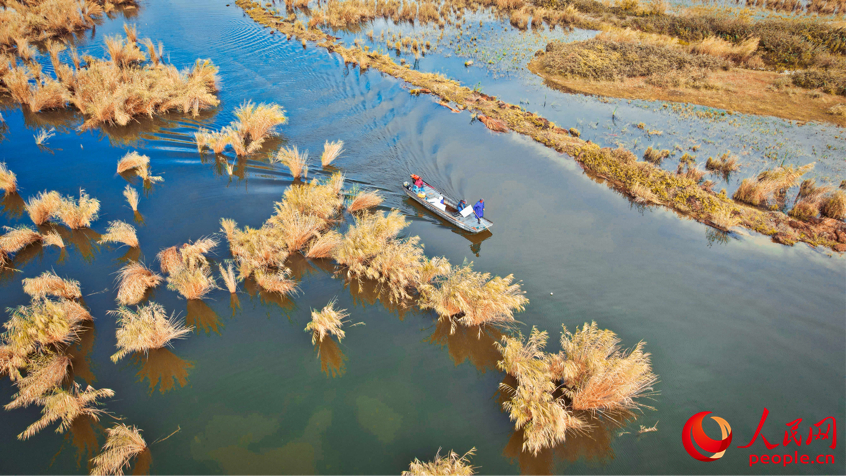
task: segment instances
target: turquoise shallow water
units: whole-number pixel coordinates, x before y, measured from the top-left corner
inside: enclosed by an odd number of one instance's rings
[[[353,184],[379,189],[387,198],[384,207],[401,209],[413,222],[406,233],[420,236],[428,256],[444,255],[454,263],[473,259],[476,269],[521,279],[531,303],[518,317],[525,333],[534,325],[553,335],[548,350],[557,351],[560,325],[572,328],[593,320],[617,333],[627,348],[644,339],[660,380],[652,407],[622,431],[599,420],[590,437],[578,436],[536,458],[518,453],[511,424],[500,410],[496,388],[502,380],[491,344],[497,333],[449,335],[429,312],[395,310],[378,300],[372,288],[345,282],[327,263],[291,262],[301,291],[289,300],[274,299],[248,288],[239,293],[240,307],[233,312],[227,291],[216,291],[201,303],[188,303],[162,286],[151,298],[184,316],[198,331],[172,348],[113,364],[108,358],[114,351],[114,277],[126,249],[90,244],[91,232],[66,235],[75,244],[63,255],[54,248],[32,249],[17,258],[19,272],[3,274],[0,300],[6,308],[27,302],[19,281],[49,269],[80,281],[95,320],[76,351],[76,380],[117,392],[106,404],[108,411],[143,429],[148,442],[182,430],[151,449],[153,473],[399,473],[413,458],[430,459],[439,447],[464,452],[476,446],[479,473],[844,473],[842,442],[835,452],[835,466],[748,466],[749,449],[736,449],[751,439],[765,406],[771,412],[763,431],[769,441],[781,442],[786,423],[802,417],[801,430],[829,415],[838,418],[838,441],[846,441],[844,262],[804,246],[786,248],[752,236],[717,237],[705,227],[662,210],[640,208],[583,174],[573,161],[515,134],[494,135],[466,114],[453,114],[425,97],[411,97],[402,83],[372,70],[363,75],[321,49],[290,42],[253,24],[234,4],[152,0],[135,17],[140,36],[161,40],[174,65],[189,66],[196,57],[210,57],[220,68],[222,105],[199,118],[171,117],[134,126],[131,134],[77,133],[73,122],[49,141],[49,150],[37,147],[31,137],[46,119],[62,124],[66,116],[33,117],[11,107],[2,111],[7,124],[0,156],[17,175],[23,198],[49,188],[69,195],[82,188],[102,202],[101,218],[91,227],[102,234],[109,220],[134,220],[121,195],[127,180],[113,173],[116,161],[130,149],[150,156],[153,171],[166,179],[143,195],[139,209],[145,221],[137,226],[143,260],[151,265],[158,250],[217,232],[221,216],[255,227],[266,219],[291,179],[286,170],[263,161],[262,154],[239,163],[231,179],[210,156],[199,156],[190,135],[200,127],[220,127],[233,119],[232,110],[246,99],[283,104],[291,119],[266,154],[287,142],[318,155],[325,140],[344,139],[347,151],[335,164]],[[14,437],[38,416],[37,408],[0,413],[0,473],[82,473],[112,420],[80,421],[68,436],[45,430],[26,443]],[[413,171],[455,195],[484,200],[495,227],[484,241],[467,239],[407,202],[398,185]],[[699,463],[681,448],[681,428],[690,416],[706,409],[730,422],[736,443],[718,463]],[[321,307],[334,297],[362,326],[350,327],[342,343],[314,348],[304,330],[311,308]],[[105,22],[80,47],[100,55],[102,36],[121,31],[123,19]],[[575,119],[597,115],[594,103],[576,98],[566,106]],[[2,225],[28,223],[6,200]],[[0,385],[0,401],[8,401],[14,390],[6,379]],[[828,445],[819,440],[800,452],[825,453]],[[636,436],[636,428],[658,421],[658,431]],[[213,258],[228,259],[228,250],[221,244]]]

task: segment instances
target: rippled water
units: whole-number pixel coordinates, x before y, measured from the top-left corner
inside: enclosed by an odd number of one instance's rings
[[[520,278],[532,304],[518,316],[526,333],[533,325],[552,334],[549,351],[557,351],[558,331],[592,321],[617,333],[627,348],[644,339],[660,379],[653,407],[622,431],[600,421],[590,437],[572,435],[563,446],[534,458],[520,454],[512,424],[501,410],[496,388],[502,379],[491,344],[497,333],[448,335],[429,312],[397,311],[379,301],[372,288],[346,283],[327,263],[291,262],[300,283],[300,294],[284,301],[247,288],[234,309],[225,290],[190,304],[162,286],[151,298],[184,316],[198,331],[172,348],[113,364],[108,358],[114,351],[114,278],[127,249],[91,244],[92,231],[66,236],[74,244],[64,255],[53,248],[33,248],[15,259],[21,273],[4,273],[0,295],[6,308],[28,302],[19,281],[49,269],[79,280],[95,321],[74,353],[77,380],[116,390],[106,409],[143,429],[148,442],[182,430],[152,448],[152,473],[399,473],[413,458],[430,459],[439,447],[464,452],[475,446],[480,473],[844,473],[842,449],[834,466],[747,467],[748,450],[731,448],[718,463],[699,463],[685,454],[680,439],[682,424],[694,413],[708,409],[730,422],[738,446],[749,442],[765,406],[771,412],[763,434],[780,443],[786,423],[803,417],[802,429],[832,414],[839,420],[838,441],[845,441],[846,321],[844,317],[845,262],[803,245],[788,248],[748,235],[719,237],[704,226],[659,209],[640,208],[583,174],[573,161],[516,134],[493,134],[465,113],[455,115],[426,97],[412,97],[401,82],[372,70],[362,75],[326,51],[273,35],[224,2],[147,1],[135,19],[140,36],[162,41],[174,65],[189,66],[196,57],[211,58],[220,68],[222,105],[199,118],[169,117],[121,131],[79,133],[67,126],[40,149],[31,137],[47,120],[60,125],[67,115],[32,117],[12,108],[2,111],[8,125],[0,156],[16,173],[23,198],[49,188],[71,195],[81,187],[102,202],[102,213],[93,230],[103,232],[108,221],[134,219],[120,194],[127,181],[114,173],[116,161],[130,148],[150,156],[153,172],[165,178],[142,196],[138,234],[144,261],[151,265],[159,249],[215,233],[221,216],[255,227],[266,219],[292,177],[259,156],[239,163],[231,179],[212,158],[198,155],[190,134],[200,127],[219,127],[231,121],[233,109],[244,100],[274,101],[286,107],[290,120],[266,154],[287,142],[318,155],[325,140],[344,139],[347,152],[333,164],[353,183],[382,190],[388,207],[399,208],[412,219],[407,234],[420,236],[429,256],[444,255],[454,262],[472,260],[478,270]],[[14,437],[39,416],[36,408],[0,413],[0,473],[81,473],[112,421],[79,421],[68,436],[45,430],[26,443]],[[470,240],[408,202],[398,186],[412,171],[468,201],[484,198],[494,226],[491,235]],[[596,121],[607,104],[505,81],[484,91],[508,97],[550,95],[560,107],[537,110],[559,124]],[[335,297],[361,326],[349,328],[343,343],[315,349],[303,329],[311,311]],[[122,20],[107,21],[80,47],[99,55],[103,35],[121,32]],[[420,65],[452,72],[464,60],[432,57]],[[29,223],[7,199],[1,224]],[[633,121],[639,105],[621,105],[617,120]],[[8,402],[14,390],[6,379],[0,383],[0,401]],[[678,126],[680,137],[703,138],[693,126]],[[654,116],[683,125],[670,111],[643,112]],[[658,431],[636,436],[637,427],[658,422]],[[828,446],[818,440],[806,450],[811,454],[824,453]],[[229,257],[225,246],[218,247],[216,259]]]

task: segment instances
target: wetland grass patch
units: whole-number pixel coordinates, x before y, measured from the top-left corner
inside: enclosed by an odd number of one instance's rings
[[[32,297],[38,299],[53,296],[65,299],[78,299],[82,297],[80,285],[79,281],[59,277],[54,271],[45,271],[39,276],[32,278],[26,278],[22,280],[23,289],[25,293]]]
[[[340,342],[345,337],[345,333],[342,329],[343,325],[348,322],[349,313],[343,309],[335,309],[336,304],[336,300],[332,299],[321,311],[312,310],[311,315],[311,320],[305,328],[305,332],[312,332],[312,344],[316,344],[323,341],[324,337],[330,336],[336,336]]]
[[[135,228],[131,225],[119,220],[109,222],[109,223],[106,233],[100,237],[99,243],[118,243],[126,245],[132,248],[139,248],[139,243]]]
[[[10,170],[8,168],[5,163],[0,163],[0,187],[4,192],[6,194],[13,194],[17,192],[17,186],[16,175]]]
[[[439,448],[433,460],[424,462],[416,458],[409,466],[409,470],[401,472],[402,476],[431,475],[442,475],[467,476],[475,474],[476,467],[471,466],[470,458],[475,454],[475,447],[470,449],[466,454],[460,455],[451,450],[445,455],[440,454],[441,449]]]
[[[62,196],[57,192],[52,191],[48,192],[39,192],[36,196],[29,199],[26,203],[25,207],[26,211],[33,223],[40,226],[56,216],[60,207],[62,206]]]
[[[30,245],[42,240],[42,236],[38,233],[27,226],[21,225],[13,228],[4,227],[5,233],[0,236],[0,266],[6,266],[10,263],[12,255]]]
[[[138,428],[121,423],[105,430],[107,438],[100,454],[91,460],[94,466],[91,471],[91,475],[122,475],[125,469],[129,467],[133,458],[136,458],[148,451],[148,447]]]
[[[151,270],[139,262],[131,262],[119,270],[118,275],[118,291],[116,299],[119,304],[124,305],[135,305],[142,301],[146,293],[149,289],[154,288],[162,282],[164,278]]]
[[[338,158],[343,151],[344,142],[340,140],[332,142],[326,141],[324,145],[324,150],[321,156],[321,162],[323,167],[325,167],[332,163],[336,159]]]
[[[184,338],[192,332],[193,327],[187,327],[177,319],[175,315],[168,316],[163,306],[153,301],[134,310],[124,306],[108,313],[117,317],[117,327],[116,334],[118,351],[110,357],[113,363],[134,352],[147,352],[154,349],[162,348],[174,339]]]
[[[56,422],[60,422],[55,432],[63,433],[71,428],[74,421],[79,417],[86,416],[96,421],[104,411],[97,407],[100,399],[113,397],[115,392],[110,389],[95,389],[90,386],[83,390],[75,383],[68,390],[56,386],[48,393],[39,397],[35,403],[42,406],[41,417],[16,437],[20,440],[25,440],[33,436],[45,428]]]

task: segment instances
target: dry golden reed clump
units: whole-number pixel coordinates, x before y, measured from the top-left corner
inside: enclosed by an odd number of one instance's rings
[[[91,475],[123,475],[125,469],[129,468],[132,459],[147,451],[148,447],[138,428],[121,423],[106,429],[107,438],[100,454],[92,459],[93,467],[91,471]]]
[[[235,276],[234,262],[230,260],[227,260],[227,267],[224,267],[223,263],[219,263],[219,270],[222,278],[226,286],[228,291],[232,294],[237,293],[237,287],[238,277]]]
[[[163,307],[159,303],[151,302],[146,305],[140,306],[134,311],[124,306],[114,311],[109,311],[109,314],[117,316],[117,329],[116,334],[118,351],[110,357],[112,361],[116,362],[132,352],[147,352],[152,349],[159,349],[168,344],[171,340],[183,338],[192,332],[193,327],[186,327],[173,315],[169,317]]]
[[[135,228],[131,225],[122,221],[119,220],[110,222],[105,234],[101,236],[99,243],[119,243],[124,244],[133,248],[138,248],[139,244],[136,233]]]
[[[846,193],[842,190],[834,190],[827,195],[822,201],[820,211],[823,216],[839,220],[846,218]]]
[[[343,239],[343,235],[333,230],[331,230],[323,234],[313,241],[305,256],[312,259],[331,258]]]
[[[35,403],[43,407],[41,418],[31,425],[23,432],[16,437],[20,440],[26,440],[32,436],[56,421],[60,422],[56,432],[62,433],[70,428],[74,420],[81,416],[87,416],[99,421],[99,415],[104,411],[95,407],[100,399],[114,396],[114,392],[109,389],[96,390],[89,385],[85,390],[81,390],[78,384],[74,383],[72,387],[67,390],[57,387],[47,394],[38,398]]]
[[[122,268],[118,273],[118,277],[119,283],[118,287],[117,302],[122,305],[135,305],[142,301],[147,290],[158,286],[164,278],[138,262],[131,262]]]
[[[495,342],[494,346],[502,355],[502,360],[498,361],[497,367],[501,370],[521,381],[533,382],[549,377],[550,365],[550,358],[544,351],[548,338],[548,333],[540,331],[533,326],[529,338],[524,343],[522,334],[518,332],[516,336],[503,336],[500,342]]]
[[[645,343],[640,341],[631,351],[624,351],[619,347],[620,340],[612,331],[599,329],[597,323],[593,322],[571,334],[564,326],[561,341],[563,363],[555,377],[563,382],[565,395],[570,398],[574,409],[604,412],[619,410],[628,410],[644,407],[637,399],[654,395],[653,386],[658,380],[651,368],[650,354],[643,351]]]
[[[710,36],[695,44],[690,47],[691,52],[697,54],[705,54],[713,56],[720,57],[739,63],[743,63],[750,59],[757,49],[759,44],[759,38],[749,38],[736,45],[718,37]]]
[[[305,328],[305,332],[312,332],[312,343],[315,344],[323,340],[323,338],[329,335],[337,336],[339,341],[345,337],[345,333],[341,328],[347,321],[349,314],[346,310],[335,310],[336,299],[332,299],[321,311],[312,310],[311,315],[312,319]]]
[[[230,245],[230,251],[232,255],[240,265],[249,265],[251,269],[270,268],[278,268],[283,266],[288,254],[282,231],[278,228],[266,225],[258,229],[246,227],[242,230],[237,228],[237,224],[232,219],[221,219],[222,229],[226,235]]]
[[[474,455],[476,450],[474,447],[462,456],[450,450],[446,456],[441,456],[439,448],[433,461],[427,462],[422,462],[416,458],[410,465],[408,471],[403,471],[401,476],[435,475],[452,476],[467,476],[475,474],[476,468],[470,465],[470,457]]]
[[[338,158],[343,151],[344,142],[340,140],[332,142],[326,141],[324,145],[324,150],[321,156],[321,162],[323,167],[327,166],[337,158]]]
[[[48,245],[57,246],[58,248],[65,249],[65,244],[61,236],[55,231],[50,231],[43,235],[43,244]]]
[[[756,206],[775,207],[785,202],[787,190],[795,185],[799,178],[814,167],[814,163],[796,168],[790,165],[761,172],[756,178],[743,179],[740,185],[733,195],[733,199]]]
[[[5,163],[0,163],[0,187],[7,195],[16,193],[17,191],[16,175],[12,171],[8,169]]]
[[[45,271],[39,276],[32,278],[26,278],[22,280],[23,288],[24,292],[30,296],[37,299],[43,298],[47,296],[54,296],[66,299],[78,299],[82,297],[79,281],[61,278],[52,271]]]
[[[33,230],[25,226],[21,225],[14,228],[4,227],[5,233],[0,236],[0,267],[7,266],[10,262],[12,254],[17,252],[29,245],[41,240],[42,236]]]
[[[523,310],[528,301],[519,283],[513,283],[513,275],[491,278],[489,273],[473,272],[471,263],[452,269],[448,275],[432,284],[423,284],[420,289],[420,309],[434,309],[441,319],[449,319],[455,326],[456,322],[469,327],[488,324],[507,325],[515,322],[512,314]]]
[[[15,383],[18,389],[11,402],[4,407],[7,410],[26,407],[36,402],[43,396],[53,389],[59,387],[67,377],[71,362],[71,358],[64,353],[49,353],[39,354],[29,359],[26,364],[26,375]]]
[[[348,229],[341,244],[335,251],[334,258],[340,264],[347,267],[350,275],[364,275],[366,271],[366,264],[375,256],[383,250],[388,241],[394,239],[408,224],[404,216],[396,209],[387,214],[383,212],[371,213],[365,213],[355,218],[355,223]]]
[[[257,105],[251,102],[246,102],[235,110],[235,115],[237,119],[217,132],[201,129],[194,134],[198,149],[202,153],[205,148],[211,148],[215,154],[223,153],[227,145],[231,145],[237,156],[243,156],[258,151],[269,136],[275,135],[275,128],[287,122],[284,109],[277,104],[270,104],[262,103]]]
[[[281,148],[273,159],[273,162],[280,163],[288,167],[290,173],[294,179],[307,178],[308,172],[308,151],[300,152],[295,144],[294,146],[286,148]]]
[[[9,310],[12,317],[3,325],[6,330],[3,339],[16,356],[26,356],[35,352],[45,351],[54,346],[62,346],[67,345],[77,340],[82,322],[92,320],[91,315],[79,304],[73,301],[63,299],[55,300],[48,298],[34,298],[28,306],[20,306]]]
[[[178,248],[174,246],[161,251],[157,256],[163,273],[167,274],[168,288],[177,291],[187,299],[200,299],[212,290],[218,288],[205,255],[217,246],[218,242],[212,238],[204,238],[192,243],[187,243]]]
[[[347,207],[347,211],[350,213],[354,213],[360,211],[369,209],[380,205],[383,201],[383,199],[378,192],[374,191],[362,190],[352,196]]]
[[[129,152],[120,159],[117,165],[117,172],[119,174],[130,171],[137,170],[148,167],[150,160],[148,156],[142,155],[135,151]]]
[[[123,194],[133,211],[137,212],[137,209],[139,201],[139,194],[131,185],[127,184],[126,188],[124,190]]]
[[[277,293],[284,296],[296,292],[297,288],[296,282],[290,278],[290,270],[283,268],[284,269],[274,270],[259,269],[254,272],[254,278],[257,284],[266,291]]]
[[[72,229],[85,228],[90,227],[91,223],[96,220],[100,207],[100,201],[90,197],[84,190],[80,189],[80,195],[78,201],[71,197],[63,197],[57,210],[56,215],[68,228]]]
[[[33,223],[40,226],[57,215],[58,211],[62,204],[62,196],[57,192],[51,191],[49,192],[40,192],[34,197],[29,199],[26,204],[26,210]]]

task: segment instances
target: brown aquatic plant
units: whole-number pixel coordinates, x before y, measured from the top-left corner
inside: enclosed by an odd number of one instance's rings
[[[49,245],[56,246],[61,249],[65,249],[65,244],[60,234],[55,231],[49,231],[42,236],[44,245]]]
[[[353,213],[360,211],[369,209],[380,205],[383,201],[383,199],[377,191],[361,190],[351,198],[347,207],[348,212]]]
[[[79,199],[77,201],[72,197],[63,197],[56,213],[56,215],[68,228],[73,229],[85,228],[90,227],[91,223],[96,220],[100,208],[100,204],[99,200],[90,197],[84,190],[80,189]]]
[[[402,476],[430,476],[442,475],[467,476],[475,474],[476,467],[473,467],[470,463],[470,459],[475,453],[475,447],[470,449],[466,454],[460,455],[451,450],[443,457],[440,453],[440,447],[437,451],[434,460],[427,462],[423,462],[416,458],[409,466],[409,471],[402,471]]]
[[[82,297],[79,281],[61,278],[54,271],[45,271],[39,276],[32,278],[26,278],[22,280],[23,289],[25,293],[32,297],[37,299],[49,296],[54,296],[66,299],[78,299]]]
[[[326,141],[324,145],[324,150],[321,156],[321,162],[323,167],[325,167],[338,158],[343,151],[344,144],[342,140],[332,142]]]
[[[201,299],[212,290],[217,289],[216,281],[212,275],[208,264],[203,264],[192,266],[180,265],[170,272],[167,278],[167,288],[178,292],[187,299]]]
[[[561,344],[564,361],[556,375],[564,383],[564,394],[571,399],[573,408],[577,410],[587,410],[593,412],[608,412],[620,410],[630,410],[645,407],[638,399],[654,395],[653,385],[658,381],[657,376],[652,372],[650,354],[643,351],[645,343],[640,341],[634,348],[627,352],[619,347],[620,340],[612,331],[599,329],[597,323],[593,322],[572,333],[562,326]]]
[[[124,475],[124,469],[129,467],[132,459],[149,450],[147,444],[141,435],[139,428],[121,423],[106,429],[107,438],[100,454],[92,459],[93,467],[91,471],[91,475]]]
[[[258,229],[247,227],[238,230],[236,222],[230,219],[222,219],[221,224],[229,242],[230,250],[232,255],[240,265],[248,265],[251,269],[264,268],[278,268],[283,266],[288,255],[283,230],[276,227],[265,225]],[[287,233],[293,233],[293,229],[287,229]]]
[[[133,211],[137,211],[139,200],[139,195],[136,189],[131,186],[132,185],[127,184],[126,188],[124,190],[123,195]]]
[[[544,351],[548,338],[548,332],[541,332],[534,325],[528,338],[524,343],[522,334],[518,333],[514,336],[504,335],[500,342],[494,342],[494,346],[503,358],[497,362],[497,368],[516,378],[520,381],[532,382],[546,379],[551,380],[549,359]]]
[[[228,260],[226,268],[221,262],[219,265],[219,270],[222,278],[226,286],[228,291],[233,294],[237,292],[237,282],[238,280],[235,274],[234,263]]]
[[[312,259],[323,258],[331,258],[333,255],[335,250],[341,243],[343,239],[342,235],[334,230],[330,230],[320,236],[312,242],[305,256]]]
[[[420,296],[419,305],[421,309],[434,309],[441,319],[449,319],[455,326],[456,322],[466,326],[482,326],[487,324],[506,325],[514,322],[513,314],[523,310],[528,301],[519,283],[514,283],[513,275],[491,278],[490,273],[481,273],[473,271],[471,262],[460,267],[453,267],[448,275],[432,283],[422,285],[419,290]]]
[[[387,214],[381,212],[361,214],[355,218],[355,222],[347,231],[340,245],[336,249],[333,256],[338,263],[347,267],[350,275],[357,276],[366,274],[366,266],[369,261],[383,250],[388,241],[394,239],[408,224],[405,217],[396,209]]]
[[[109,223],[106,233],[100,237],[99,243],[119,243],[124,244],[132,248],[139,248],[139,243],[135,228],[131,225],[119,220],[109,222]]]
[[[41,235],[23,224],[13,228],[8,227],[4,227],[5,233],[0,236],[0,267],[8,265],[13,254],[30,245],[42,239]]]
[[[260,141],[269,135],[273,134],[275,127],[287,122],[284,109],[277,104],[268,104],[262,103],[257,105],[249,101],[236,108],[234,113],[238,120],[233,126],[245,140],[249,140],[255,142]]]
[[[26,204],[26,210],[33,223],[40,226],[55,216],[62,205],[62,197],[58,192],[54,191],[48,192],[40,192],[34,197],[29,199]]]
[[[142,301],[148,289],[156,287],[162,282],[163,278],[139,262],[131,262],[119,270],[118,275],[118,287],[117,302],[122,305],[135,305]]]
[[[301,152],[300,153],[296,145],[288,148],[281,148],[273,159],[274,162],[282,163],[284,165],[288,168],[293,178],[298,179],[301,177],[306,178],[308,174],[308,151]]]
[[[543,449],[553,447],[564,441],[568,432],[581,432],[588,429],[588,424],[572,413],[566,406],[565,400],[561,397],[554,397],[555,386],[549,379],[544,376],[539,379],[524,380],[519,382],[516,388],[512,387],[505,383],[500,383],[500,391],[511,398],[503,403],[503,407],[515,423],[515,430],[523,430],[523,440],[522,449],[536,455]]]
[[[11,316],[4,324],[5,332],[3,336],[4,341],[16,356],[25,356],[40,351],[46,351],[56,346],[65,346],[78,340],[82,322],[92,320],[91,316],[86,309],[76,302],[64,299],[34,298],[29,305],[22,305],[8,310]]]
[[[71,365],[71,358],[63,353],[47,353],[38,355],[28,360],[26,364],[26,376],[16,381],[17,390],[11,402],[3,407],[7,410],[26,407],[36,402],[43,396],[53,389],[60,387],[63,381],[67,378],[69,369]]]
[[[733,199],[757,206],[774,206],[785,201],[786,190],[793,187],[801,176],[814,168],[814,163],[796,168],[790,165],[762,171],[757,177],[744,179],[733,195]]]
[[[274,271],[262,269],[256,270],[253,274],[255,281],[260,287],[266,291],[279,294],[284,296],[296,292],[297,288],[297,284],[294,280],[290,278],[290,270],[284,268]]]
[[[104,411],[94,406],[99,404],[99,399],[115,396],[111,389],[101,389],[97,390],[89,386],[84,390],[80,390],[79,384],[74,383],[70,389],[55,388],[49,393],[38,398],[35,403],[42,406],[42,417],[16,437],[20,440],[26,440],[51,424],[58,421],[60,422],[56,432],[62,433],[69,428],[75,419],[81,416],[88,416],[97,421]]]
[[[130,151],[120,159],[117,165],[117,173],[121,174],[126,172],[135,170],[136,171],[149,167],[150,159],[148,156],[139,154],[137,151]]]
[[[324,337],[331,335],[337,336],[339,341],[345,337],[345,333],[341,328],[347,321],[349,314],[346,310],[342,309],[341,310],[335,309],[336,303],[336,299],[332,299],[321,311],[312,310],[311,315],[311,320],[305,328],[305,332],[312,332],[312,343],[315,344],[323,340]]]
[[[822,201],[820,212],[823,216],[839,220],[846,218],[846,193],[842,190],[834,190],[827,195]]]
[[[183,338],[191,333],[194,327],[185,327],[183,323],[179,322],[175,315],[168,316],[163,306],[154,302],[140,306],[134,311],[122,305],[118,310],[109,311],[109,314],[117,316],[117,327],[116,334],[118,351],[110,357],[113,363],[134,352],[147,352],[152,349],[157,349],[169,344],[171,340]]]
[[[0,163],[0,188],[7,194],[12,194],[17,192],[16,175],[12,171],[8,169],[5,163]]]

